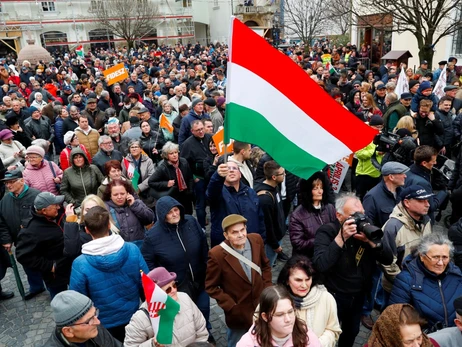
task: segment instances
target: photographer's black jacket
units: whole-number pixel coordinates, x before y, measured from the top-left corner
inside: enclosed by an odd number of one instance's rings
[[[340,292],[348,294],[365,293],[370,289],[373,272],[376,266],[376,261],[389,266],[393,260],[393,255],[390,248],[385,249],[381,246],[373,249],[367,244],[352,237],[347,240],[343,248],[340,248],[334,240],[340,231],[341,225],[338,220],[333,223],[323,225],[317,230],[315,239],[313,263],[317,271],[324,275],[324,283],[329,292],[334,293]],[[357,267],[355,257],[361,245],[365,250]]]

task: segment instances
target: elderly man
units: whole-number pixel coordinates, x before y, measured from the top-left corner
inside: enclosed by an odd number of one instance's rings
[[[205,288],[208,294],[217,301],[219,306],[224,310],[226,323],[228,330],[227,334],[229,347],[233,347],[248,330],[253,322],[253,314],[258,304],[260,295],[264,288],[272,285],[271,267],[264,251],[264,243],[259,234],[247,234],[247,219],[240,215],[232,214],[223,219],[221,225],[226,241],[210,250],[205,283]]]
[[[205,110],[210,116],[210,118],[213,124],[213,133],[216,133],[219,129],[219,128],[223,126],[224,122],[222,114],[218,110],[216,101],[212,98],[207,98],[204,102],[205,106]]]
[[[95,98],[89,98],[87,101],[87,105],[85,109],[82,113],[82,115],[86,115],[90,120],[91,118],[94,124],[94,128],[100,133],[104,130],[104,126],[106,121],[106,117],[104,112],[100,110],[97,106],[97,99]]]
[[[97,104],[97,108],[103,112],[107,109],[111,107],[110,102],[110,95],[108,91],[104,90],[101,92],[101,96]]]
[[[183,95],[183,90],[182,86],[179,85],[174,87],[175,96],[168,101],[171,106],[178,112],[180,106],[184,104],[189,105],[191,102],[189,98]]]
[[[257,194],[252,188],[242,183],[241,178],[241,173],[237,164],[232,162],[228,162],[225,164],[221,164],[211,178],[207,188],[206,195],[210,203],[211,217],[212,226],[211,229],[211,243],[212,247],[220,243],[223,239],[221,223],[224,217],[230,214],[242,214],[248,221],[248,228],[250,233],[258,233],[266,241],[266,231],[263,212],[260,206]]]
[[[385,265],[391,265],[393,258],[391,250],[383,247],[379,239],[372,241],[366,237],[365,233],[361,230],[352,216],[357,216],[357,213],[364,214],[364,209],[359,198],[352,194],[345,194],[337,198],[336,202],[337,218],[335,222],[322,225],[316,232],[313,260],[316,270],[325,275],[324,283],[327,289],[336,299],[338,311],[338,318],[341,323],[342,333],[338,342],[339,347],[352,346],[359,331],[360,321],[365,295],[370,290],[376,260]]]
[[[4,196],[0,203],[0,241],[5,251],[10,252],[13,244],[17,242],[18,234],[25,223],[32,218],[31,210],[36,197],[41,191],[27,186],[24,181],[21,170],[14,170],[5,173],[3,181],[9,193]],[[29,292],[24,299],[29,300],[45,290],[42,278],[40,273],[25,267],[24,269],[26,273],[30,288]]]
[[[132,86],[134,87],[135,93],[139,94],[137,95],[142,95],[143,92],[146,87],[144,83],[139,79],[138,80],[138,76],[136,72],[132,72],[130,75],[130,81],[127,85],[127,87]]]
[[[43,139],[47,141],[49,148],[49,153],[52,153],[53,148],[49,145],[53,142],[54,136],[54,130],[48,117],[42,117],[41,110],[32,106],[28,109],[31,111],[31,117],[25,123],[26,128],[27,128],[32,136],[32,139]]]
[[[66,290],[69,282],[72,259],[64,256],[64,237],[62,225],[59,216],[59,210],[64,200],[63,195],[56,196],[48,192],[42,192],[35,197],[32,212],[32,218],[25,224],[23,229],[19,232],[16,248],[16,255],[18,260],[23,266],[40,272],[52,299],[59,292]]]
[[[101,324],[98,318],[99,311],[88,297],[73,290],[67,290],[58,294],[51,302],[51,306],[56,326],[45,346],[50,347],[80,346],[85,347],[95,346],[116,347],[121,347],[122,343],[115,339]]]
[[[78,121],[80,116],[80,112],[78,108],[75,106],[71,106],[69,109],[69,117],[63,120],[63,133],[65,134],[69,131],[74,131],[79,125],[78,126]]]
[[[122,153],[114,148],[113,142],[110,136],[104,135],[98,139],[99,150],[92,159],[92,164],[96,165],[104,176],[106,175],[104,168],[106,162],[112,160],[116,160],[120,162],[122,161],[123,157]]]

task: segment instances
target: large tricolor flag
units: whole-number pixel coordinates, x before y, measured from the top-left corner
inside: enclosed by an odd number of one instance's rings
[[[260,146],[282,166],[297,176],[307,179],[315,172],[368,145],[377,132],[336,102],[324,91],[295,63],[288,57],[272,47],[262,38],[234,17],[232,22],[228,68],[227,97],[225,124],[225,143],[229,143],[230,138]],[[249,47],[258,54],[261,59],[249,59]]]
[[[180,304],[168,295],[145,274],[141,271],[142,279],[142,283],[153,329],[156,340],[160,345],[172,344],[173,336],[173,325],[176,314],[180,311]]]

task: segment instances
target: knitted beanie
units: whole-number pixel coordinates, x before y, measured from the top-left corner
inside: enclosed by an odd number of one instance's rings
[[[56,326],[61,327],[68,326],[74,323],[84,316],[91,308],[93,306],[93,302],[86,296],[82,294],[72,290],[67,290],[57,294],[51,302],[51,306],[56,325]]]

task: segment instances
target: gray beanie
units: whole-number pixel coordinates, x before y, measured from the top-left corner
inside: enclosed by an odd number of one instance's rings
[[[194,108],[197,104],[202,102],[203,104],[203,100],[200,98],[195,98],[192,100],[191,107]]]
[[[68,326],[74,323],[84,316],[91,308],[93,306],[93,302],[86,296],[82,294],[72,290],[67,290],[57,294],[51,302],[51,306],[53,313],[55,321],[57,327],[63,327]]]

